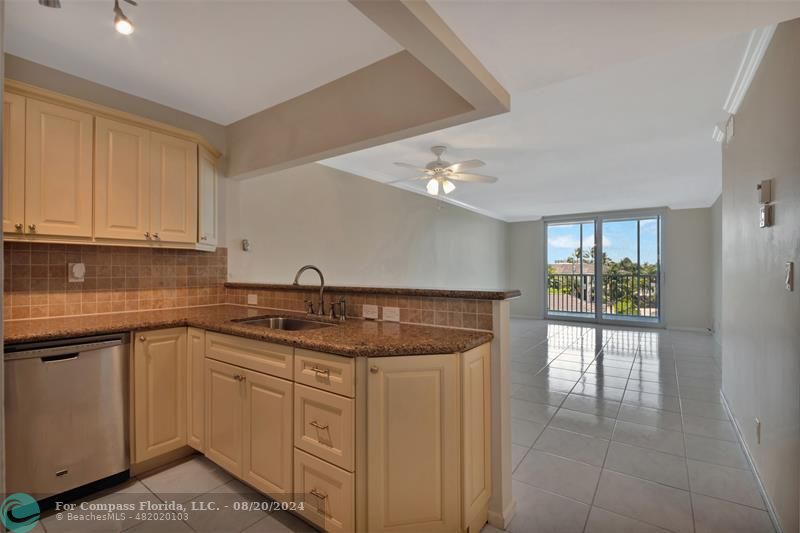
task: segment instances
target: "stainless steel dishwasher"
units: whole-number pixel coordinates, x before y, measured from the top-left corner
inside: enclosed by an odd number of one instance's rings
[[[128,388],[129,344],[127,335],[108,335],[5,346],[5,388],[7,492],[26,492],[40,500],[128,470],[130,465],[129,457]]]

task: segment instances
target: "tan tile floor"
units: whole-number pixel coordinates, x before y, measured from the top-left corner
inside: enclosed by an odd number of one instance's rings
[[[511,330],[513,488],[518,510],[508,529],[515,533],[605,533],[672,532],[701,533],[754,533],[774,531],[753,476],[718,396],[721,378],[720,361],[712,339],[706,335],[656,330],[624,329],[512,319]],[[150,501],[215,502],[231,507],[233,502],[264,500],[257,494],[202,457],[197,457],[158,473],[136,479],[108,493],[95,495],[92,500],[103,503]],[[65,522],[50,513],[35,531],[60,532],[72,531],[211,532],[265,533],[314,530],[307,524],[286,512],[242,512],[229,509],[176,522],[129,521],[118,523]],[[497,531],[486,525],[485,533]]]
[[[518,510],[508,529],[515,533],[623,532],[754,533],[774,531],[755,480],[720,399],[721,368],[718,349],[710,336],[697,333],[631,328],[627,329],[529,320],[512,320],[511,331],[513,489]],[[497,531],[488,525],[483,532]]]

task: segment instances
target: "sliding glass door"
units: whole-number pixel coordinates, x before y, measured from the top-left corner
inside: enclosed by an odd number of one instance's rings
[[[546,221],[546,315],[553,318],[568,317],[601,321],[634,321],[646,323],[661,323],[661,216],[657,214],[641,214],[631,215],[609,214],[567,220],[559,219]]]

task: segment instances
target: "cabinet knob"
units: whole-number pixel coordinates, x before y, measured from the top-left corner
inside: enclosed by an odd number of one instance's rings
[[[24,227],[22,223],[18,223],[14,225],[17,232],[22,232]]]
[[[310,494],[321,500],[323,500],[327,499],[328,495],[323,492],[319,491],[315,488],[310,490]]]
[[[146,341],[146,337],[144,336],[140,336],[139,339],[141,342],[145,342]]]
[[[151,237],[151,236],[150,232],[145,232],[144,234],[145,238],[149,240]]]
[[[35,233],[36,231],[36,224],[29,224],[28,229],[29,227],[30,232]]]
[[[379,369],[377,366],[371,366],[370,368],[370,372],[373,373],[378,373]]]
[[[200,239],[202,241],[207,241],[207,235],[205,234],[203,234]]]

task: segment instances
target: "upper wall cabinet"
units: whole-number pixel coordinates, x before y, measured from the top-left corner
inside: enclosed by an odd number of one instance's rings
[[[218,179],[217,160],[209,151],[200,146],[198,157],[199,189],[198,240],[198,247],[203,248],[214,249],[218,242]]]
[[[150,195],[151,199],[150,226],[153,239],[172,242],[191,243],[197,242],[197,209],[198,165],[197,144],[173,137],[157,133],[151,133],[150,175],[151,181]]]
[[[57,236],[92,237],[92,185],[93,115],[69,108],[28,98],[26,104],[25,213],[26,233]]]
[[[4,232],[9,239],[61,242],[92,242],[215,250],[217,243],[217,153],[195,134],[133,115],[16,82],[7,79],[4,96],[3,171]]]
[[[102,118],[96,120],[95,143],[95,236],[101,238],[147,240],[150,229],[150,134],[148,130],[127,124]]]
[[[3,232],[23,232],[25,225],[24,202],[25,184],[25,109],[26,99],[22,96],[4,92],[3,155]]]

